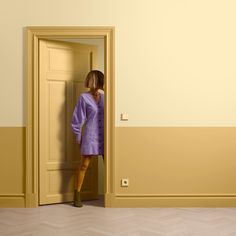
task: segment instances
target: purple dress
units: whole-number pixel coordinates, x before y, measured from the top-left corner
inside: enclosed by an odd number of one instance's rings
[[[80,155],[104,155],[104,94],[101,94],[98,104],[95,100],[91,93],[84,92],[79,95],[73,114],[72,118],[71,125],[73,131],[76,135],[76,139],[80,142]],[[85,123],[85,127],[83,135],[81,134],[82,128]]]

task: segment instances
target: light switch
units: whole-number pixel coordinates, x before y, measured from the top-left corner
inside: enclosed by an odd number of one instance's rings
[[[121,120],[128,120],[128,114],[122,113],[121,114]]]

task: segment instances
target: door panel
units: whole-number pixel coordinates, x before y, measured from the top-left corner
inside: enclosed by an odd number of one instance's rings
[[[76,142],[75,136],[71,128],[71,121],[72,115],[77,99],[81,92],[88,91],[84,87],[84,81],[87,74],[90,70],[97,68],[97,47],[92,45],[87,45],[76,43],[64,42],[52,40],[40,40],[39,45],[39,204],[45,204],[65,202],[73,200],[73,196],[75,176],[75,169],[79,166],[80,158],[80,153],[79,146]],[[85,177],[81,191],[81,199],[96,199],[98,196],[98,160],[94,156],[90,164]]]

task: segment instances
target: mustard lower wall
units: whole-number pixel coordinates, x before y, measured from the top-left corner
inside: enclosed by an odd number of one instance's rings
[[[150,203],[156,206],[211,206],[210,197],[214,202],[214,206],[236,205],[236,127],[118,127],[116,130],[116,161],[115,163],[116,181],[114,201],[113,206],[146,206],[150,206]],[[129,187],[121,187],[121,178],[129,178]]]
[[[236,135],[236,127],[115,127],[115,193],[111,197],[111,206],[115,207],[162,206],[236,206]],[[0,130],[0,144],[1,148],[0,169],[0,207],[25,207],[24,198],[25,194],[24,185],[25,155],[25,127],[2,127]],[[129,178],[129,187],[124,188],[120,186],[120,182],[121,178]]]
[[[25,161],[25,127],[0,127],[0,148],[1,146],[0,153],[0,207],[25,207],[25,197],[24,199],[25,193],[24,179]]]

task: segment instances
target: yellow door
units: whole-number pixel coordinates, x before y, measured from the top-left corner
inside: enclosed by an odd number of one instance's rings
[[[73,111],[78,97],[81,92],[88,91],[84,87],[84,81],[87,74],[91,69],[96,69],[97,65],[97,46],[43,39],[39,44],[39,163],[39,204],[45,204],[67,202],[73,200],[73,196],[75,176],[75,169],[79,166],[80,158],[80,153],[79,146],[76,142],[75,136],[71,128],[71,120]],[[81,191],[81,196],[82,200],[94,199],[98,199],[98,162],[97,158],[93,157],[85,177]]]

